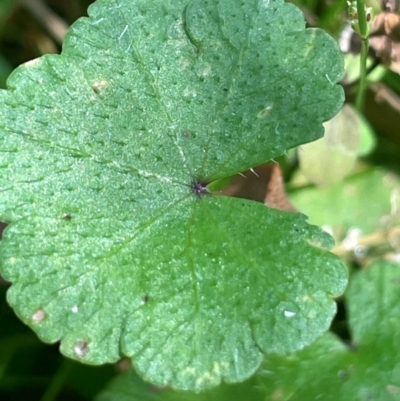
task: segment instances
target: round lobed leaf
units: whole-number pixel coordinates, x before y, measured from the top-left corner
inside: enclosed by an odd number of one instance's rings
[[[323,131],[322,122],[336,114],[343,100],[342,90],[336,83],[343,73],[340,53],[334,41],[320,30],[305,29],[302,15],[295,7],[282,1],[243,2],[238,0],[192,1],[102,0],[90,7],[89,16],[73,25],[65,41],[62,55],[46,56],[19,67],[8,80],[8,90],[0,92],[0,153],[1,219],[9,223],[1,245],[1,274],[13,283],[7,298],[21,319],[32,327],[45,342],[60,341],[63,354],[93,365],[117,360],[124,355],[131,356],[138,371],[155,384],[198,390],[217,385],[220,381],[235,382],[249,377],[261,363],[264,352],[286,353],[310,344],[328,327],[336,307],[331,297],[343,292],[347,274],[339,259],[322,249],[331,246],[330,238],[318,228],[306,225],[305,216],[273,210],[258,203],[208,194],[206,184],[271,159],[298,144],[320,137]]]

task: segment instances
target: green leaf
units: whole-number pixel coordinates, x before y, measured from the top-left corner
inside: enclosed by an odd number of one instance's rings
[[[1,92],[0,127],[1,200],[0,216],[9,223],[1,245],[1,273],[13,284],[7,297],[17,314],[47,342],[61,341],[61,351],[68,356],[93,365],[117,360],[124,355],[131,356],[139,373],[156,384],[197,390],[217,385],[220,381],[235,382],[249,377],[262,362],[264,352],[288,353],[314,341],[329,325],[336,308],[332,297],[343,292],[347,272],[338,259],[321,248],[332,246],[330,236],[307,224],[304,216],[268,209],[263,204],[202,193],[206,183],[232,175],[285,152],[290,147],[322,136],[322,122],[336,114],[343,100],[342,88],[335,84],[343,74],[341,55],[334,41],[321,30],[305,29],[302,14],[293,6],[282,1],[242,2],[238,0],[186,1],[111,0],[98,2],[89,9],[90,18],[77,21],[67,36],[61,56],[46,56],[18,68],[8,80],[9,90]]]
[[[352,278],[347,295],[348,310],[353,344],[351,349],[331,334],[327,334],[310,347],[288,357],[270,357],[259,374],[264,376],[263,381],[266,392],[266,399],[273,394],[279,394],[279,400],[288,399],[298,401],[319,399],[337,401],[371,400],[382,401],[398,400],[400,396],[400,370],[398,362],[400,357],[397,341],[400,335],[399,307],[400,303],[399,287],[400,279],[400,264],[380,261],[367,270],[356,273]]]
[[[219,401],[223,400],[236,401],[250,400],[253,401],[264,401],[263,389],[258,384],[258,380],[255,380],[255,376],[251,379],[243,383],[232,385],[223,384],[213,389],[199,393],[199,394],[160,388],[155,387],[143,381],[133,371],[129,371],[113,379],[102,392],[96,397],[95,401]]]
[[[346,103],[336,116],[325,124],[325,133],[324,137],[316,141],[301,147],[299,151],[299,159],[301,170],[310,181],[320,186],[329,186],[341,182],[344,177],[351,171],[355,163],[359,149],[361,125],[358,113],[349,105]],[[319,167],[324,165],[324,169]]]
[[[361,230],[360,234],[369,234],[379,230],[383,230],[390,226],[395,226],[399,221],[399,217],[396,213],[399,201],[400,182],[396,176],[382,169],[370,169],[349,177],[341,183],[328,188],[321,188],[309,187],[291,193],[290,198],[294,205],[302,212],[309,216],[311,223],[328,227],[338,242],[342,241],[349,229],[354,228]]]
[[[325,128],[325,134],[323,138],[308,144],[301,146],[298,153],[301,171],[307,178],[311,182],[322,187],[331,186],[341,182],[352,170],[358,156],[365,156],[372,152],[376,144],[376,140],[372,128],[363,116],[359,113],[349,104],[345,104],[338,114],[329,121],[324,124]],[[321,170],[320,166],[325,166]]]

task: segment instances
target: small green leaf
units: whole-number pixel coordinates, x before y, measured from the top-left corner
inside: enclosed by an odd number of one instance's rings
[[[341,182],[344,177],[352,170],[359,152],[360,143],[361,125],[360,118],[357,112],[351,106],[346,104],[333,119],[325,123],[325,134],[323,138],[308,144],[302,146],[299,151],[299,158],[301,170],[310,181],[320,186],[329,186]]]
[[[88,19],[82,19],[71,28],[60,56],[46,56],[18,68],[8,80],[9,90],[0,93],[0,156],[1,218],[9,223],[1,245],[1,273],[13,284],[7,297],[17,314],[47,342],[61,341],[61,351],[68,356],[93,365],[117,360],[124,355],[131,356],[139,373],[155,384],[198,390],[217,385],[220,381],[235,382],[249,377],[262,362],[264,352],[288,353],[312,342],[328,328],[336,307],[332,297],[341,293],[346,285],[346,270],[335,256],[322,249],[332,245],[330,238],[316,227],[306,225],[305,216],[281,212],[253,202],[207,194],[204,185],[264,162],[299,144],[322,136],[322,122],[332,117],[342,105],[343,91],[336,83],[343,74],[341,55],[334,41],[320,30],[305,29],[302,14],[293,6],[282,1],[242,2],[238,0],[200,1],[103,0],[90,7]]]
[[[328,188],[320,188],[310,187],[291,193],[290,198],[294,205],[302,212],[309,216],[311,223],[329,228],[337,242],[342,241],[349,229],[354,228],[360,230],[360,234],[370,234],[377,230],[383,230],[389,226],[393,226],[399,223],[399,217],[396,213],[399,202],[400,182],[396,176],[382,169],[370,169],[349,177],[341,183]]]
[[[400,320],[399,315],[400,295],[400,264],[380,261],[367,270],[356,273],[352,278],[347,295],[348,309],[352,339],[352,347],[347,346],[331,334],[327,334],[311,346],[295,354],[285,357],[269,357],[260,373],[266,393],[266,399],[275,394],[280,394],[279,400],[289,399],[295,401],[321,399],[328,401],[343,401],[366,400],[383,401],[398,400],[400,396],[400,370],[399,363],[400,353],[397,341],[400,336]]]

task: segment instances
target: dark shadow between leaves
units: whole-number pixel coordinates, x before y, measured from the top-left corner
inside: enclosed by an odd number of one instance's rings
[[[297,211],[290,201],[286,194],[282,172],[279,164],[271,162],[256,167],[234,177],[229,186],[221,191],[222,194],[229,196],[247,199],[257,201],[265,204],[270,207],[285,211],[293,212]]]

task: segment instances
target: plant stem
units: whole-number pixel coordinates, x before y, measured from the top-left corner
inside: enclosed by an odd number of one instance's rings
[[[364,104],[366,90],[367,68],[367,61],[369,45],[368,40],[368,30],[366,18],[365,5],[363,0],[357,0],[357,9],[359,26],[362,42],[360,58],[360,75],[358,91],[356,99],[356,109],[360,112],[362,111]]]
[[[62,44],[64,38],[68,29],[68,24],[52,11],[43,0],[20,0],[21,4],[28,9],[45,28],[50,34],[57,43]]]
[[[366,17],[366,13],[364,0],[357,0],[357,8],[358,20],[360,32],[360,34],[362,38],[366,38],[368,34],[368,31]]]
[[[61,366],[57,372],[53,377],[50,383],[42,397],[40,401],[54,401],[62,388],[64,383],[73,367],[73,363],[68,360],[64,360],[61,365]]]

